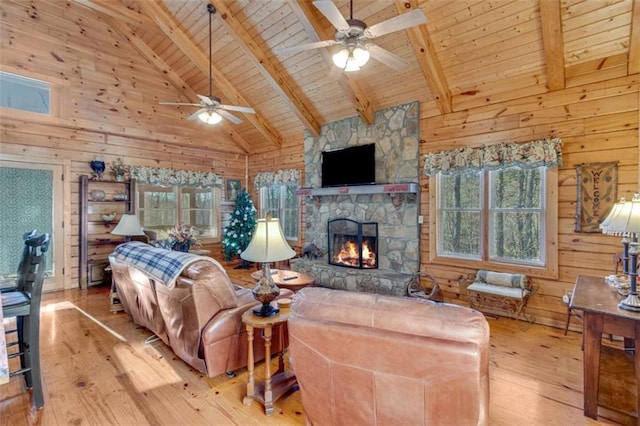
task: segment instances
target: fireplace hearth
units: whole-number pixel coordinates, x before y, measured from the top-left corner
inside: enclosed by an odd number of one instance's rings
[[[378,224],[374,222],[361,223],[348,219],[333,219],[328,222],[328,263],[334,265],[362,269],[376,269],[378,266]]]

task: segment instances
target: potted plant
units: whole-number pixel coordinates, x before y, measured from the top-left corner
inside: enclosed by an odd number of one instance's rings
[[[182,224],[178,224],[168,232],[169,236],[170,245],[172,250],[177,251],[188,252],[191,247],[199,247],[199,243],[197,239],[197,231],[192,227],[188,227]]]
[[[114,180],[120,182],[124,181],[126,176],[129,172],[129,166],[125,165],[119,156],[114,162],[110,164],[110,173]]]

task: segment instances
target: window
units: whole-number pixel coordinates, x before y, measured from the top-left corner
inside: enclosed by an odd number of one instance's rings
[[[166,238],[168,230],[179,223],[185,225],[194,227],[198,232],[198,239],[202,242],[213,242],[219,238],[219,222],[220,190],[216,188],[203,188],[138,184],[136,188],[136,193],[139,219],[143,228],[157,231],[159,240]]]
[[[29,78],[14,74],[4,72],[0,72],[0,106],[8,108],[31,112],[47,115],[51,115],[51,85],[46,82]]]
[[[282,184],[275,184],[264,186],[260,188],[260,217],[266,217],[268,214],[279,219],[283,231],[287,240],[297,241],[299,237],[299,199],[297,195],[297,183],[284,183]]]
[[[557,198],[555,190],[550,190],[557,182],[556,171],[542,166],[534,168],[511,167],[497,170],[473,171],[463,174],[437,175],[431,182],[435,182],[435,198],[432,202],[435,226],[431,231],[431,241],[436,241],[431,250],[432,261],[461,264],[472,267],[492,268],[544,276],[557,274],[557,255],[546,248],[551,247],[555,250],[557,235]]]

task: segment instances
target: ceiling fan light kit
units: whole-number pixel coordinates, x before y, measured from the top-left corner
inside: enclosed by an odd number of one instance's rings
[[[207,124],[216,124],[218,123],[222,120],[222,116],[217,113],[218,112],[213,111],[209,112],[210,111],[204,111],[199,114],[198,115],[198,119]]]
[[[233,123],[238,124],[243,120],[227,111],[236,111],[255,114],[254,108],[222,104],[220,98],[212,95],[212,86],[213,82],[212,75],[212,15],[216,12],[216,8],[211,4],[207,4],[207,11],[209,14],[209,95],[207,96],[196,94],[200,100],[199,104],[193,103],[159,102],[163,105],[175,105],[196,106],[201,108],[190,115],[186,120],[195,120],[196,118],[206,124],[213,125],[220,123],[224,117]]]
[[[330,0],[317,0],[312,3],[336,29],[334,40],[328,40],[296,46],[285,47],[277,49],[281,53],[285,54],[332,46],[338,44],[342,45],[341,49],[332,56],[333,63],[339,68],[348,72],[360,70],[367,62],[370,57],[397,71],[402,71],[408,64],[406,60],[378,46],[370,41],[374,38],[422,24],[428,22],[422,9],[418,8],[414,10],[394,17],[369,27],[363,20],[353,19],[353,0],[350,1],[350,19],[345,19],[335,4]]]

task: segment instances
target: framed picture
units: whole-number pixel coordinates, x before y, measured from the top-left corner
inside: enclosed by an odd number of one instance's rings
[[[238,179],[227,179],[226,182],[226,200],[229,201],[235,201],[236,198],[241,189],[241,181]]]

